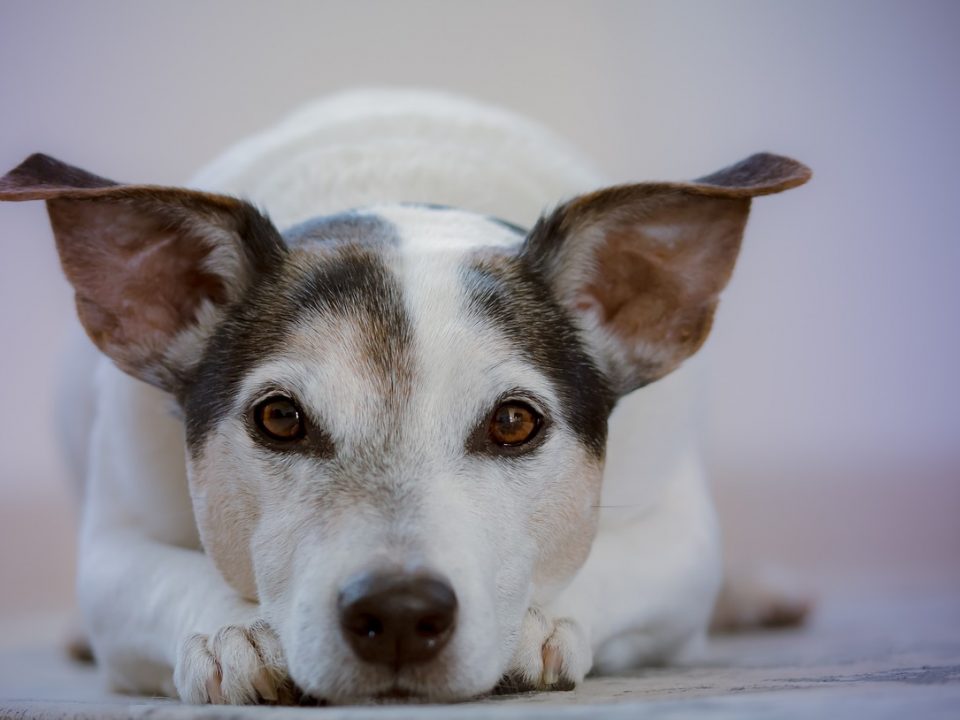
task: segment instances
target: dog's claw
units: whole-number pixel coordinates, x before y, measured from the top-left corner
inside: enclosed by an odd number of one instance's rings
[[[219,671],[214,675],[212,675],[206,679],[205,687],[210,704],[226,704],[220,689],[222,680]]]
[[[559,676],[560,657],[556,648],[548,643],[543,650],[543,664],[542,685],[549,688],[558,682]]]
[[[269,682],[269,678],[265,676],[265,673],[261,673],[258,677],[253,680],[253,685],[262,700],[272,703],[277,702],[278,696],[277,691],[273,683]]]

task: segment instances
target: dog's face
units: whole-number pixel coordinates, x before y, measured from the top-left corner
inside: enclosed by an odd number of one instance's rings
[[[607,416],[612,402],[611,388],[578,338],[571,320],[518,256],[524,235],[493,221],[459,211],[395,206],[318,220],[287,232],[283,259],[254,285],[213,334],[191,382],[181,392],[190,442],[192,491],[205,545],[231,583],[263,604],[286,649],[294,679],[310,694],[340,700],[394,690],[440,699],[467,696],[492,688],[506,666],[531,595],[563,584],[586,557],[593,534]],[[434,660],[406,664],[396,657],[357,659],[356,639],[345,637],[342,597],[377,576],[390,577],[425,576],[447,585],[456,601],[454,608],[425,609],[424,617],[453,626],[432,639],[442,644]],[[360,617],[357,632],[372,631]]]
[[[628,185],[577,198],[541,220],[529,234],[500,221],[452,209],[401,205],[367,209],[305,223],[282,234],[246,202],[191,191],[116,184],[38,155],[0,181],[0,199],[47,199],[65,271],[76,289],[79,316],[96,344],[124,370],[171,393],[185,416],[191,493],[204,547],[226,579],[244,596],[256,600],[281,639],[292,677],[307,693],[339,702],[397,693],[435,700],[467,697],[491,689],[506,669],[530,603],[544,602],[570,579],[588,555],[595,527],[608,415],[620,395],[662,377],[698,348],[708,333],[716,302],[734,264],[751,197],[803,183],[807,169],[783,158],[759,156],[693,184]]]

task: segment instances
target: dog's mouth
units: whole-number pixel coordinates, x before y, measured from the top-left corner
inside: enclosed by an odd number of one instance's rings
[[[356,698],[346,703],[351,705],[360,704],[386,705],[393,704],[412,704],[425,703],[431,701],[426,694],[419,693],[395,683],[384,690],[377,691],[365,696],[358,694]],[[326,706],[332,704],[325,699],[303,692],[298,690],[295,704],[302,706]]]
[[[384,691],[377,693],[373,696],[375,701],[390,704],[394,704],[423,702],[425,698],[407,689],[401,687],[397,684]]]

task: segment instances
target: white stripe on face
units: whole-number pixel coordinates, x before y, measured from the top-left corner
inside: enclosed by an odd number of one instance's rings
[[[470,299],[464,286],[463,271],[484,248],[502,251],[518,245],[523,239],[516,232],[495,221],[467,212],[403,206],[377,208],[377,213],[393,224],[400,239],[395,270],[402,289],[407,315],[413,328],[413,360],[416,378],[412,400],[419,415],[432,418],[436,426],[447,429],[440,437],[423,428],[436,441],[450,444],[450,451],[460,452],[467,422],[474,422],[503,392],[522,387],[553,403],[555,399],[551,384],[542,372],[525,359],[495,327],[482,321],[469,311]]]

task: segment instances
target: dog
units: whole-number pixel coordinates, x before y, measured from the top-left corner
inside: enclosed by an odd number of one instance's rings
[[[95,656],[116,690],[177,695],[187,703],[292,702],[302,696],[339,704],[379,700],[454,701],[501,689],[570,689],[588,674],[677,659],[702,643],[722,578],[717,522],[696,445],[694,368],[679,368],[705,341],[738,254],[752,198],[803,185],[811,171],[793,159],[762,153],[692,182],[657,182],[609,187],[576,151],[538,125],[504,111],[444,94],[367,90],[317,102],[271,131],[245,141],[200,173],[187,189],[114,182],[43,155],[32,156],[0,180],[0,200],[45,200],[64,272],[75,290],[78,319],[99,352],[77,349],[71,386],[91,399],[63,409],[74,463],[86,482],[78,568],[78,600]]]

